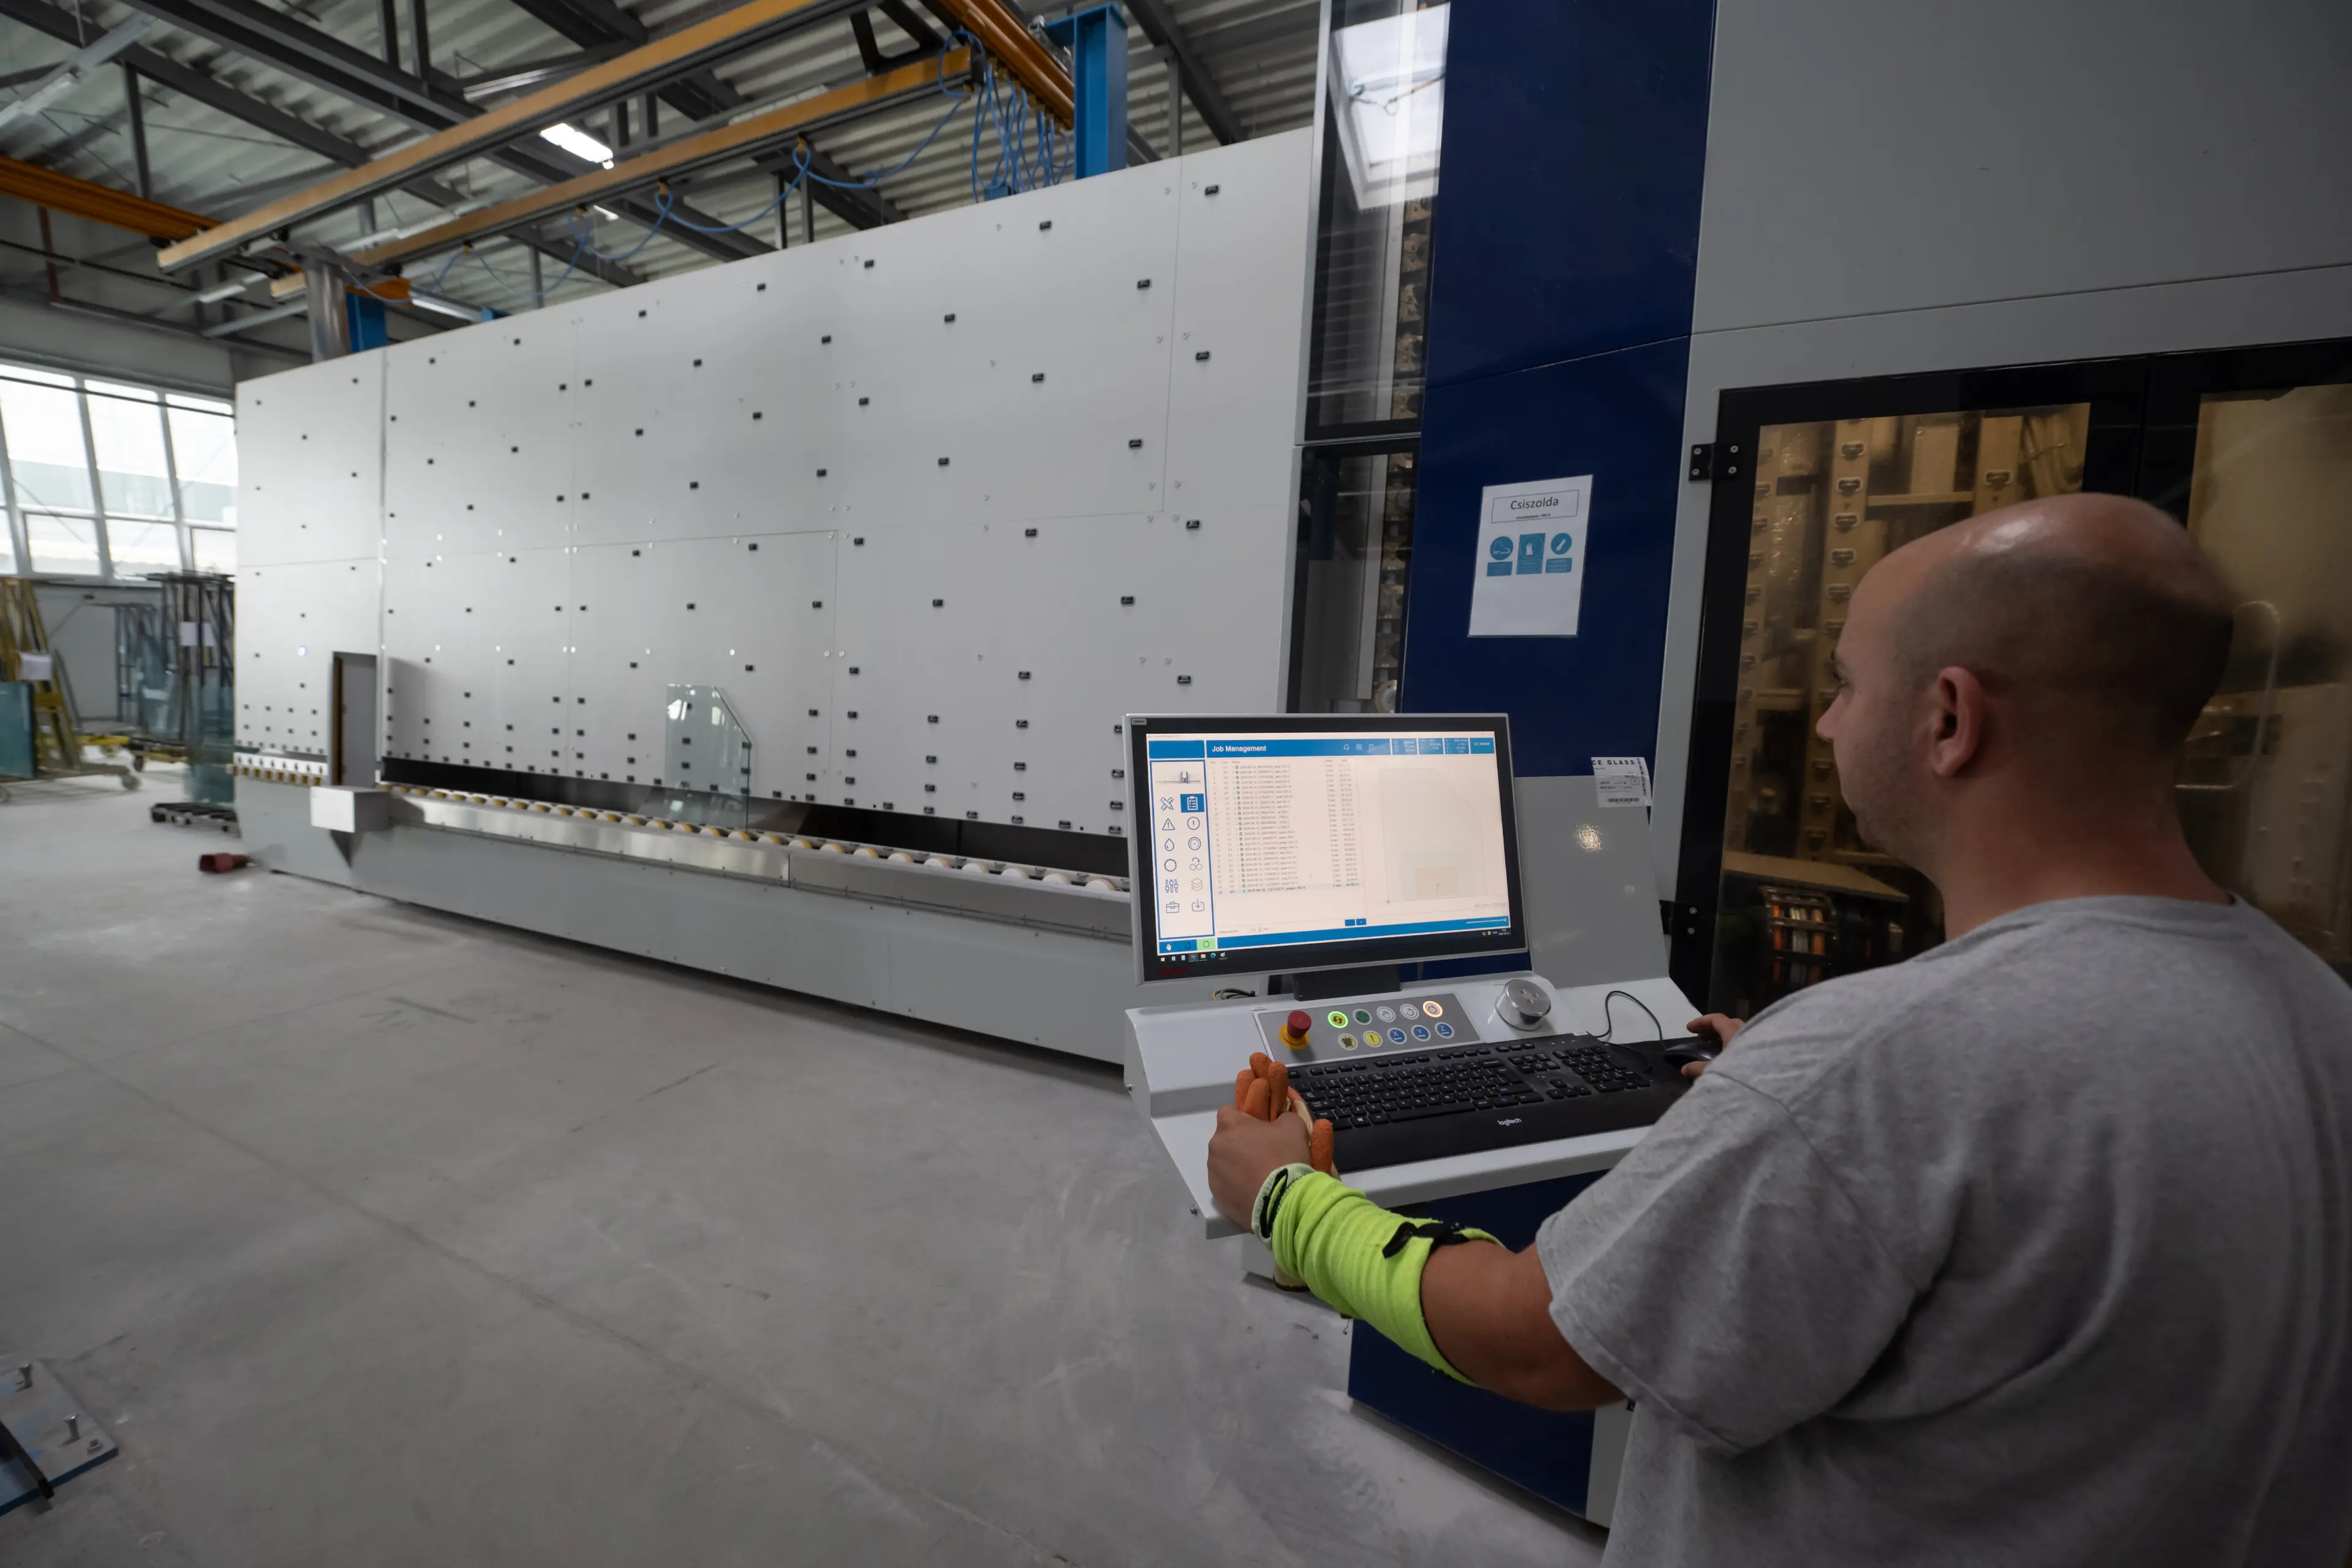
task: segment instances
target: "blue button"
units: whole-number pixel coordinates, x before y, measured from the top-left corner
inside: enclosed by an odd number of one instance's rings
[[[1453,1037],[1454,1031],[1449,1024],[1440,1023],[1435,1027],[1435,1031],[1440,1038],[1449,1038]]]
[[[1431,1037],[1431,1033],[1427,1026],[1415,1026],[1412,1032],[1415,1039],[1421,1041],[1427,1041]]]
[[[1388,1031],[1388,1038],[1391,1044],[1400,1045],[1404,1044],[1406,1037],[1405,1032],[1400,1028],[1392,1028]]]

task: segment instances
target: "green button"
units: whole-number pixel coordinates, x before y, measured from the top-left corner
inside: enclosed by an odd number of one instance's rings
[[[1354,1020],[1359,1026],[1369,1025],[1371,1020],[1370,1012],[1359,1008],[1354,1015]]]
[[[1335,1028],[1344,1028],[1349,1020],[1346,1013],[1335,1010],[1327,1015],[1328,1023]]]

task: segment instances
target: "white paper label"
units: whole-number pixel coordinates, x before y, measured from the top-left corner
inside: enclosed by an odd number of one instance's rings
[[[1591,760],[1598,805],[1604,807],[1648,807],[1651,804],[1651,786],[1645,758],[1639,756],[1626,757],[1596,757]]]
[[[1578,633],[1592,475],[1487,488],[1483,490],[1469,631],[1471,637],[1573,637]]]
[[[20,680],[29,683],[50,680],[53,675],[53,655],[46,652],[22,652],[18,657]]]

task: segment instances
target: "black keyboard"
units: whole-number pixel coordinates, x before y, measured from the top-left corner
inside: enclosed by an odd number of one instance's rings
[[[1335,1159],[1341,1173],[1589,1134],[1652,1123],[1688,1088],[1688,1081],[1657,1055],[1671,1040],[1615,1046],[1584,1035],[1562,1035],[1293,1067],[1288,1078],[1317,1115],[1333,1121]]]

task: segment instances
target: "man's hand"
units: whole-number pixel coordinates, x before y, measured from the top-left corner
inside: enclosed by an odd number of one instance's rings
[[[1231,1106],[1218,1109],[1218,1128],[1208,1147],[1208,1176],[1217,1211],[1240,1229],[1249,1229],[1252,1208],[1265,1180],[1276,1169],[1309,1159],[1308,1131],[1295,1114],[1286,1113],[1268,1122]]]
[[[1286,1068],[1257,1051],[1236,1075],[1234,1106],[1220,1109],[1218,1129],[1209,1146],[1208,1165],[1213,1199],[1220,1213],[1242,1229],[1250,1229],[1251,1209],[1267,1176],[1284,1165],[1303,1162],[1328,1174],[1337,1174],[1332,1157],[1333,1129],[1328,1121],[1318,1120],[1308,1130],[1307,1104],[1289,1086]]]
[[[1711,1013],[1689,1021],[1685,1027],[1694,1036],[1713,1041],[1718,1052],[1727,1048],[1744,1026],[1743,1021],[1717,1013]],[[1695,1062],[1683,1067],[1683,1076],[1694,1079],[1705,1072],[1708,1063]]]

